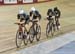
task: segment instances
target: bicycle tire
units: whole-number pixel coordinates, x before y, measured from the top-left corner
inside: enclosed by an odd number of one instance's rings
[[[17,31],[16,36],[16,45],[18,49],[21,45],[22,43],[22,34],[23,36],[22,32]],[[18,41],[18,39],[19,39],[19,40]],[[18,44],[18,42],[19,42],[19,43]]]
[[[34,30],[32,25],[29,30],[29,39],[30,43],[33,43],[34,37]]]
[[[37,31],[36,40],[39,41],[41,36],[41,27],[39,26],[37,26],[36,31]]]
[[[46,36],[48,39],[49,35],[49,31],[50,30],[49,26],[50,28],[49,24],[49,22],[46,27]]]

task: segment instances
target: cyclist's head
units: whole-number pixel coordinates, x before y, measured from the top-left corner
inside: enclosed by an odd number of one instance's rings
[[[35,7],[31,7],[31,11],[35,11],[36,10]]]
[[[58,8],[59,7],[54,7],[54,10],[57,10]]]
[[[52,12],[52,9],[49,9],[50,12]]]
[[[21,14],[25,13],[23,12],[25,11],[21,8],[20,8],[18,13]]]

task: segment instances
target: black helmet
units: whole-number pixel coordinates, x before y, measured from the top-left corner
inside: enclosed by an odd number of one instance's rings
[[[58,8],[59,7],[54,7],[54,10],[57,10]]]
[[[51,11],[52,13],[52,9],[48,9],[50,13]]]

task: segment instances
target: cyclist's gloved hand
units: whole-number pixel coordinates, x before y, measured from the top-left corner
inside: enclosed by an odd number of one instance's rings
[[[45,17],[48,19],[49,17],[50,16]]]

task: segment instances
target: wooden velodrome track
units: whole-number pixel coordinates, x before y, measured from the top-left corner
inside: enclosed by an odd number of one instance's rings
[[[8,54],[7,50],[8,51],[10,51],[12,49],[12,52],[16,50],[13,50],[14,49],[16,48],[15,41],[15,37],[16,31],[18,27],[18,26],[13,23],[16,22],[16,16],[18,12],[19,7],[24,7],[22,8],[28,12],[30,10],[31,6],[33,6],[37,8],[41,13],[42,15],[42,19],[40,23],[41,23],[42,33],[42,38],[40,39],[46,39],[45,33],[46,23],[47,25],[47,20],[45,20],[46,16],[47,9],[52,8],[56,6],[58,6],[62,13],[61,20],[60,18],[61,26],[61,32],[64,33],[66,32],[64,31],[70,31],[75,29],[75,3],[74,5],[75,1],[75,0],[69,1],[71,0],[65,0],[67,1],[63,0],[60,0],[62,1],[59,0],[50,2],[35,4],[21,5],[16,5],[12,6],[14,5],[9,6],[11,5],[5,6],[0,6],[0,54],[3,53],[1,54],[5,53],[3,54]],[[28,44],[28,46],[34,45],[32,44]],[[60,33],[59,31],[58,33]]]

